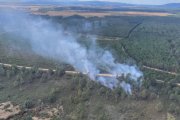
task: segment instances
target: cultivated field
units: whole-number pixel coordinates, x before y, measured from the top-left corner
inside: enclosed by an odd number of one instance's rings
[[[40,15],[57,16],[61,16],[65,17],[77,15],[85,17],[97,17],[114,16],[170,16],[175,15],[175,14],[167,12],[151,12],[141,11],[141,8],[140,11],[134,11],[128,10],[129,8],[128,6],[126,11],[111,11],[115,8],[111,7],[103,7],[100,9],[107,9],[107,11],[99,11],[101,12],[94,11],[96,12],[88,11],[84,11],[83,9],[87,8],[88,7],[79,6],[79,8],[82,8],[82,10],[70,10],[68,10],[72,8],[70,7],[64,7],[53,5],[42,5],[44,6],[38,5],[20,5],[16,4],[14,5],[2,4],[1,6],[0,4],[0,8],[4,9],[21,10],[25,11],[24,10],[36,15]],[[93,9],[97,9],[97,7],[89,6],[89,8]],[[55,9],[61,9],[60,11]]]
[[[113,16],[169,16],[174,14],[169,13],[153,12],[135,12],[131,11],[123,12],[115,12],[111,11],[105,12],[83,12],[67,11],[51,11],[43,12],[33,11],[32,13],[36,15],[41,15],[56,16],[61,16],[65,17],[77,15],[85,17],[98,17]]]

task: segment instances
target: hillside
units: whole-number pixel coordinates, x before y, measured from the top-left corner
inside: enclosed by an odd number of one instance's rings
[[[9,6],[16,10],[21,9],[22,12],[4,13],[1,9],[0,20],[0,119],[7,120],[180,120],[180,58],[179,54],[180,48],[180,18],[172,15],[159,16],[147,15],[154,12],[160,11],[163,9],[140,8],[146,15],[133,14],[134,15],[115,15],[111,13],[107,16],[97,16],[94,12],[109,13],[109,8],[104,7],[100,8],[89,6],[91,7],[60,7],[35,5],[33,6]],[[29,10],[40,11],[43,13],[53,10],[74,13],[67,16],[58,16],[38,14],[32,14]],[[104,6],[108,3],[97,2],[96,5]],[[132,10],[130,9],[121,7],[114,10]],[[85,2],[84,4],[94,4],[94,2]],[[89,12],[92,16],[86,17]],[[83,15],[79,15],[76,13],[83,13]]]
[[[164,7],[173,8],[180,8],[180,3],[172,3],[168,4],[162,6]]]
[[[76,6],[100,6],[98,7],[109,6],[117,7],[126,6],[134,6],[131,4],[129,4],[117,2],[113,2],[97,1],[72,1],[74,0],[70,1],[66,2],[67,1],[60,1],[56,2],[52,1],[48,1],[44,2],[43,0],[41,1],[42,0],[37,1],[35,0],[33,0],[31,1],[26,2],[25,0],[24,4],[30,4],[28,3],[33,4],[42,4],[46,5],[44,4],[49,5],[47,4],[52,5],[63,5],[74,6],[78,5]]]

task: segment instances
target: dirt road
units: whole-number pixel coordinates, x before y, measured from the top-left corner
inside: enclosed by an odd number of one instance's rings
[[[179,73],[167,71],[160,69],[147,66],[144,65],[143,68],[144,68],[155,71],[164,73],[168,74],[175,75],[177,76],[178,74]]]
[[[145,66],[144,65],[145,68],[157,71],[164,72],[164,73],[178,75],[177,73],[176,73],[165,71],[158,69]],[[95,76],[100,77],[100,76],[103,77],[114,77],[115,78],[121,76],[121,74],[116,75],[108,74],[98,74]],[[65,74],[74,75],[80,74],[80,72],[74,71],[65,71]],[[32,69],[33,67],[24,66],[16,65],[16,67],[20,69],[23,68],[28,69]],[[38,68],[39,71],[48,72],[49,70],[50,69],[44,68]],[[14,65],[10,64],[0,63],[0,65],[2,65],[6,67],[11,67]],[[165,83],[165,81],[161,80],[156,80],[157,83]],[[176,86],[180,87],[180,83],[175,83]],[[87,75],[87,73],[83,73],[81,74]],[[57,70],[54,69],[53,71],[55,72]]]

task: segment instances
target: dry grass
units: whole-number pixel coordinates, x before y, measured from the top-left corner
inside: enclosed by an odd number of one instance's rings
[[[44,8],[48,8],[46,9],[57,7],[55,6],[48,6],[34,5],[23,5],[9,4],[3,4],[1,5],[0,3],[0,8],[6,9],[19,10],[24,10],[32,12],[35,11],[39,11],[37,10]]]
[[[15,106],[10,102],[4,102],[6,103],[1,103],[0,106],[0,120],[5,120],[16,115],[20,113],[21,111],[19,106]]]
[[[87,17],[98,17],[113,16],[125,16],[123,15],[128,16],[166,16],[173,15],[173,14],[162,12],[142,12],[126,11],[115,11],[99,12],[85,12],[69,11],[49,11],[44,13],[35,11],[32,11],[33,14],[40,15],[56,16],[62,16],[66,17],[76,15]]]
[[[166,16],[173,15],[173,14],[166,12],[149,12],[133,11],[111,11],[112,7],[104,7],[104,9],[109,9],[109,11],[103,12],[92,12],[86,11],[88,12],[78,11],[73,11],[69,10],[65,11],[54,11],[40,12],[37,10],[44,8],[48,10],[48,9],[53,8],[59,7],[61,6],[46,5],[48,6],[34,5],[25,5],[27,6],[20,5],[6,4],[2,4],[1,6],[0,4],[0,8],[7,8],[15,10],[25,10],[37,15],[41,15],[56,16],[62,16],[66,17],[76,15],[87,17],[97,17],[114,16]],[[89,6],[87,7],[94,8],[93,6]],[[82,7],[83,9],[83,6]]]
[[[49,108],[51,107],[44,108],[40,111],[37,111],[35,110],[37,114],[38,112],[39,116],[40,114],[47,115],[45,117],[41,116],[42,117],[36,116],[32,117],[33,120],[53,120],[51,119],[55,116],[59,116],[57,115],[62,114],[64,113],[63,106],[59,106],[58,108]]]

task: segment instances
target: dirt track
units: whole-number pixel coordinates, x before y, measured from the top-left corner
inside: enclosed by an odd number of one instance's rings
[[[22,69],[20,68],[30,69],[28,70],[32,69],[32,67],[24,66],[22,66],[16,65],[16,67]],[[6,67],[12,67],[14,65],[10,64],[0,63],[0,65],[2,65]],[[38,70],[46,72],[50,70],[49,69],[43,68],[38,68]],[[53,71],[55,71],[54,69]]]
[[[98,76],[105,77],[118,77],[122,75],[120,74],[116,75],[110,74],[98,74],[95,76],[100,77]],[[71,75],[75,74],[79,74],[82,72],[72,71],[65,71],[65,73]],[[29,69],[29,70],[33,68],[32,67],[22,66],[17,65],[16,67],[20,69],[22,68]],[[13,65],[12,64],[8,64],[0,63],[0,65],[2,65],[6,67],[12,67]],[[39,71],[48,72],[49,70],[50,69],[42,68],[38,68]],[[83,73],[82,74],[86,75],[89,73]],[[54,72],[57,70],[53,69]]]
[[[147,66],[144,65],[143,68],[144,68],[155,71],[169,74],[174,75],[176,75],[177,77],[178,73],[167,71],[155,68]]]
[[[142,66],[148,69],[150,69],[156,71],[163,72],[168,74],[179,75],[177,73],[165,71],[155,68],[148,67],[146,66]],[[100,77],[98,76],[105,77],[118,77],[122,75],[120,74],[116,75],[108,74],[98,74],[95,76]],[[71,75],[76,74],[80,74],[80,72],[74,71],[65,71],[65,73]],[[32,69],[32,67],[22,66],[17,65],[16,67],[21,69],[22,68],[28,69]],[[46,68],[39,68],[37,69],[44,72],[48,72],[50,70]],[[0,63],[0,65],[2,65],[6,67],[11,67],[14,65],[10,64]],[[157,83],[166,83],[162,80],[156,80]],[[175,83],[176,86],[180,87],[180,83]],[[83,73],[81,74],[87,75],[87,73]],[[55,72],[57,70],[54,69],[53,71]]]

